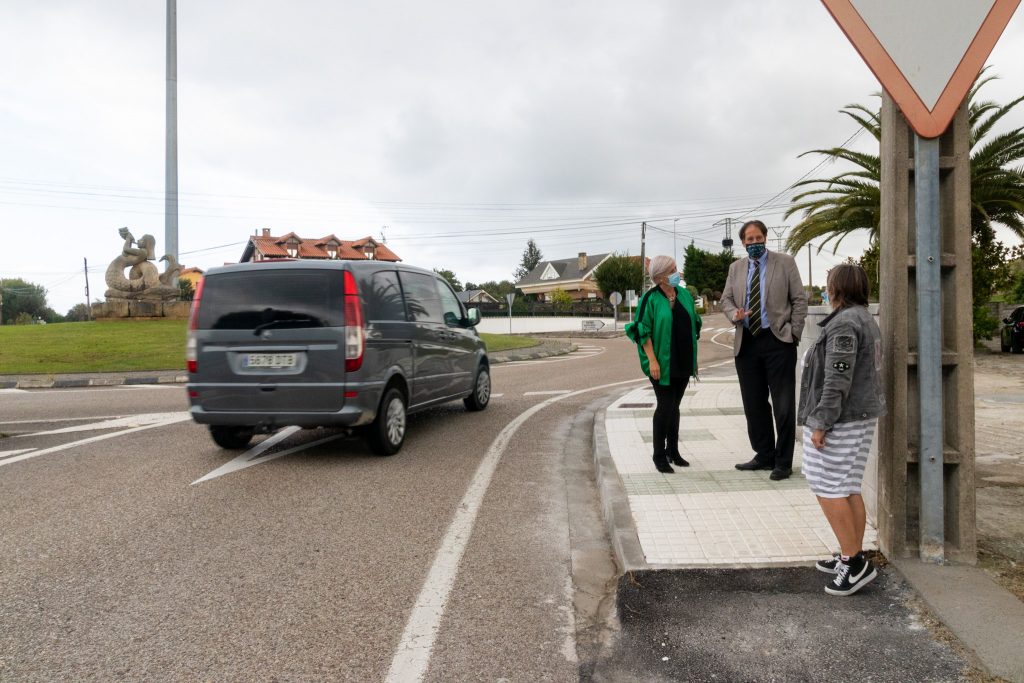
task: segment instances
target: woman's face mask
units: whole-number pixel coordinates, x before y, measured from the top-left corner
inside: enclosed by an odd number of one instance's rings
[[[681,281],[681,277],[679,273],[672,273],[667,277],[667,281],[670,286],[675,287],[679,285]]]

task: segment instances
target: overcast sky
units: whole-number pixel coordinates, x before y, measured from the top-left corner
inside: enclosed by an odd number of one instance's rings
[[[703,248],[718,249],[723,234],[711,224],[726,217],[758,217],[779,226],[791,192],[769,201],[819,162],[805,150],[841,144],[858,128],[836,111],[849,102],[874,103],[878,84],[820,3],[814,0],[683,2],[451,2],[229,2],[178,0],[180,259],[184,266],[209,267],[238,260],[247,237],[260,228],[307,237],[381,238],[409,264],[452,269],[464,282],[510,278],[528,238],[535,238],[546,259],[618,251],[639,254],[640,221],[653,220],[647,253],[673,253],[673,217],[681,250],[693,238]],[[164,254],[165,4],[160,0],[49,0],[37,3],[0,0],[0,230],[0,277],[21,277],[47,287],[52,308],[62,314],[84,298],[83,256],[88,259],[92,297],[103,297],[105,268],[121,249],[118,227],[156,236],[158,254]],[[989,60],[1002,79],[983,92],[1001,102],[1024,93],[1024,11],[1018,11]],[[814,279],[819,285],[825,268],[862,250],[865,242],[850,239],[833,255],[815,257]],[[1005,125],[1024,126],[1024,105]]]

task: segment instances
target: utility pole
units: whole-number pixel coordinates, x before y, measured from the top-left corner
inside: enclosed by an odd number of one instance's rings
[[[87,258],[83,257],[85,284],[86,311],[89,319],[92,319],[91,313],[90,294],[88,274],[88,269]]]
[[[812,262],[812,250],[813,244],[808,241],[808,288],[809,294],[813,285]]]
[[[178,258],[178,190],[177,157],[177,123],[176,26],[176,0],[167,0],[166,37],[166,112],[165,157],[165,254]]]
[[[643,222],[641,229],[641,242],[640,261],[642,273],[641,280],[640,295],[646,290],[647,273],[646,269],[645,250],[646,222]]]
[[[677,239],[676,223],[682,218],[675,218],[673,221],[673,258],[676,262],[678,268]]]

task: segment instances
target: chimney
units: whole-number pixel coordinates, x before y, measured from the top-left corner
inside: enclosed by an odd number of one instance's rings
[[[268,228],[263,228],[262,231],[262,237],[270,237],[270,229]]]
[[[586,252],[578,252],[578,270],[582,273],[586,271],[588,264],[588,258]]]

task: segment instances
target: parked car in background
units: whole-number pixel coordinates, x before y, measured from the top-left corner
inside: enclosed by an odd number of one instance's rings
[[[224,449],[245,449],[255,433],[273,431],[284,426],[317,427],[353,427],[365,432],[372,450],[382,456],[397,453],[405,439],[407,414],[460,398],[471,412],[487,407],[492,389],[485,345],[475,330],[480,312],[466,311],[449,285],[432,271],[390,262],[298,260],[248,263],[210,269],[196,289],[190,319],[187,345],[188,391],[192,419],[208,426],[213,440]]]
[[[1024,349],[1024,306],[1015,308],[1010,316],[1004,319],[1000,334],[1001,350],[1004,352],[1021,353]]]

